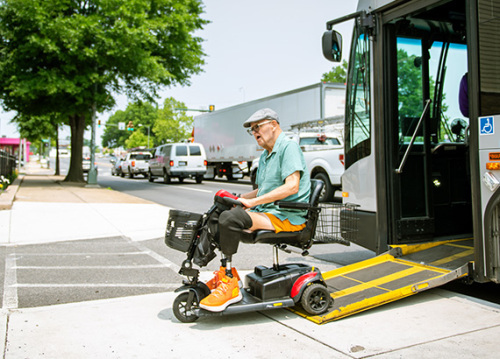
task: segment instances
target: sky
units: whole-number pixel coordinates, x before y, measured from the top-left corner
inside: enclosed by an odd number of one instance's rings
[[[161,107],[165,98],[172,97],[183,102],[191,109],[208,109],[208,105],[215,105],[216,110],[306,86],[319,82],[323,73],[330,71],[335,64],[323,58],[321,46],[321,37],[326,28],[327,21],[356,11],[356,1],[334,0],[255,0],[251,1],[237,0],[204,0],[205,12],[201,17],[212,22],[194,35],[204,38],[203,49],[206,54],[203,72],[191,78],[191,86],[166,88],[160,91],[161,97],[158,101]],[[15,126],[8,123],[15,113],[0,111],[0,136],[17,137],[18,133]],[[343,36],[343,57],[347,59],[352,29],[352,21],[335,27]],[[124,96],[116,96],[117,105],[109,112],[97,114],[103,125],[114,112],[126,109],[129,100]],[[100,146],[104,125],[97,129],[96,143]],[[60,134],[60,138],[64,138],[71,133],[66,127]],[[90,131],[86,131],[85,138],[90,139]],[[190,112],[194,117],[199,112]]]

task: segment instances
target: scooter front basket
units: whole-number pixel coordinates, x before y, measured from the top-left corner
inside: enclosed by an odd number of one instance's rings
[[[196,237],[197,232],[201,226],[201,222],[202,214],[172,209],[170,212],[165,234],[165,242],[167,246],[178,251],[187,252],[191,243]]]

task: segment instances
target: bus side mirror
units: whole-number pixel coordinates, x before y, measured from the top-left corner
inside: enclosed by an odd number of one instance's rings
[[[325,32],[324,33],[322,39],[323,54],[326,59],[333,62],[340,62],[342,57],[342,38],[341,34],[334,30],[330,30]]]

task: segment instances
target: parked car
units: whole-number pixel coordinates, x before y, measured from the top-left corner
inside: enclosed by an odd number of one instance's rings
[[[115,159],[111,159],[110,161],[113,165],[113,167],[111,169],[111,175],[116,176],[120,176],[122,172],[121,167],[122,159],[118,158],[118,159],[113,158]]]
[[[157,178],[163,178],[165,183],[170,183],[172,178],[178,178],[179,182],[183,182],[184,178],[194,178],[197,183],[202,183],[205,174],[207,170],[207,163],[205,150],[202,144],[196,143],[174,143],[159,146],[154,150],[153,157],[149,164],[149,181],[152,182]]]
[[[142,174],[144,177],[148,177],[149,162],[152,157],[151,152],[143,152],[135,151],[127,154],[125,158],[121,162],[121,177],[127,175],[131,178],[138,174]]]
[[[88,173],[89,172],[91,168],[91,164],[90,157],[83,157],[82,164],[82,168],[84,173]]]
[[[82,161],[82,165],[83,173],[89,173],[89,172],[91,168],[91,163],[90,156],[88,155],[84,155]],[[97,165],[95,162],[95,167],[97,171]]]

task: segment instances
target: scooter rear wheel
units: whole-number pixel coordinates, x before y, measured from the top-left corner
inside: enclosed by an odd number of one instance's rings
[[[180,322],[187,323],[191,323],[195,321],[200,317],[194,314],[192,308],[198,306],[198,300],[194,294],[191,301],[189,298],[191,293],[187,292],[181,292],[175,299],[173,305],[173,312],[175,316]]]
[[[331,298],[325,286],[321,284],[317,283],[313,283],[305,289],[301,299],[302,306],[309,314],[314,315],[318,315],[324,313],[328,308],[331,302]]]

